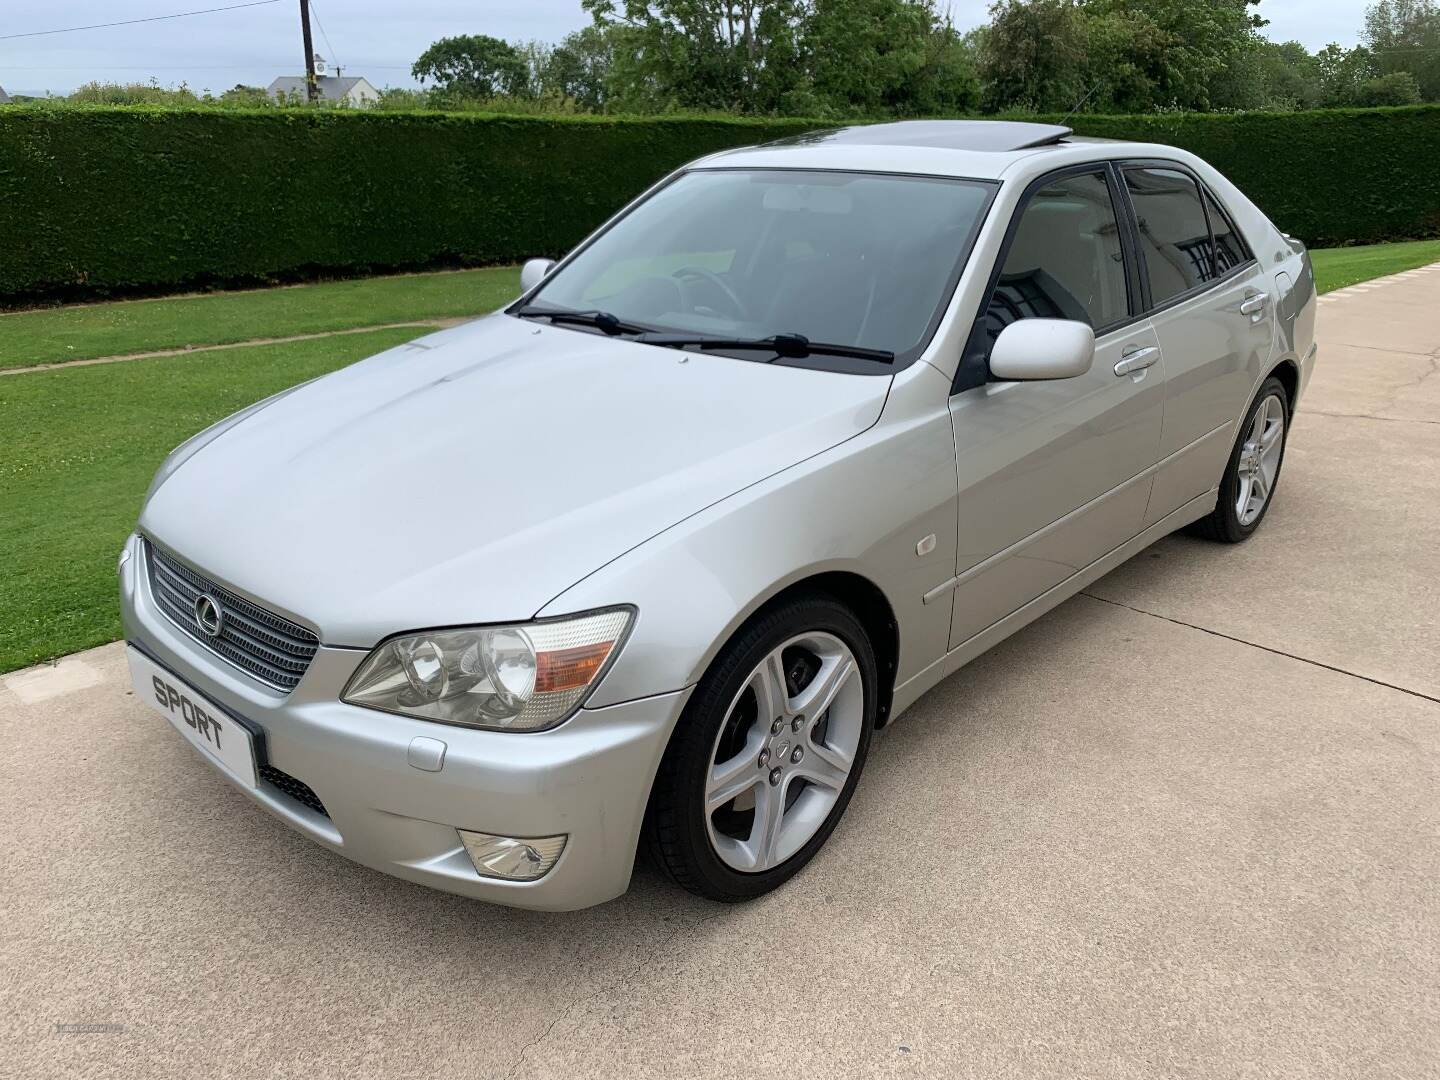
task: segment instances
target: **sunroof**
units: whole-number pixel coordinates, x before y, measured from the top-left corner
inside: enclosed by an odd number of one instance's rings
[[[775,146],[832,144],[931,147],[977,151],[1005,152],[1054,144],[1072,134],[1073,130],[1065,126],[1025,122],[970,120],[921,120],[857,126],[807,133],[775,141],[767,145]]]

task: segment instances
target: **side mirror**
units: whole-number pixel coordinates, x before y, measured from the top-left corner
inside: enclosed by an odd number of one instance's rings
[[[548,274],[555,264],[555,259],[533,258],[526,261],[522,267],[520,277],[521,288],[522,292],[528,292],[540,283]]]
[[[1074,378],[1086,374],[1091,367],[1095,345],[1094,333],[1090,325],[1077,321],[1032,318],[1019,320],[1005,327],[995,341],[990,358],[990,370],[994,379],[1024,381]]]

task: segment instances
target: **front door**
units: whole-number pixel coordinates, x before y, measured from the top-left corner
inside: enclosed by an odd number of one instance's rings
[[[1155,332],[1139,311],[1108,168],[1097,164],[1055,175],[1031,186],[1001,258],[1003,263],[961,369],[962,377],[1008,323],[1028,317],[1077,319],[1097,328],[1097,348],[1090,372],[1075,379],[1029,382],[988,382],[961,390],[950,398],[959,487],[958,551],[950,643],[951,650],[1141,532],[1159,445],[1165,377]],[[1115,365],[1138,356],[1141,367],[1117,375]]]

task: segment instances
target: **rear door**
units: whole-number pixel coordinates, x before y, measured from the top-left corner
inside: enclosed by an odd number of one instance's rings
[[[971,335],[950,402],[959,484],[958,554],[950,647],[954,648],[1140,532],[1159,444],[1164,378],[1153,331],[1144,318],[1118,191],[1118,175],[1104,162],[1059,171],[1031,185],[1016,212],[983,311]],[[988,380],[988,352],[1002,328],[1015,320],[1034,317],[1087,321],[1097,332],[1097,348],[1091,371],[1080,378],[1041,382],[998,382]],[[1116,374],[1116,364],[1139,357],[1134,372]]]
[[[1148,526],[1209,490],[1220,480],[1234,437],[1233,423],[1242,415],[1255,378],[1268,358],[1274,341],[1274,289],[1225,210],[1192,171],[1172,161],[1127,162],[1121,169],[1135,224],[1145,301],[1164,358],[1166,389],[1158,468],[1144,524]]]

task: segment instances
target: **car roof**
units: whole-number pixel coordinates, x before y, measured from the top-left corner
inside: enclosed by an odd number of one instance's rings
[[[930,147],[996,152],[1018,150],[1054,144],[1073,133],[1073,129],[1066,126],[1025,122],[971,120],[922,120],[852,126],[803,134],[769,142],[767,146],[807,146],[833,144],[881,146]]]
[[[1009,121],[965,120],[924,120],[850,126],[809,132],[759,145],[723,151],[695,162],[691,168],[812,168],[904,173],[979,179],[998,179],[1019,162],[1033,163],[1041,170],[1089,158],[1180,156],[1173,148],[1141,143],[1083,138],[1064,125]]]

